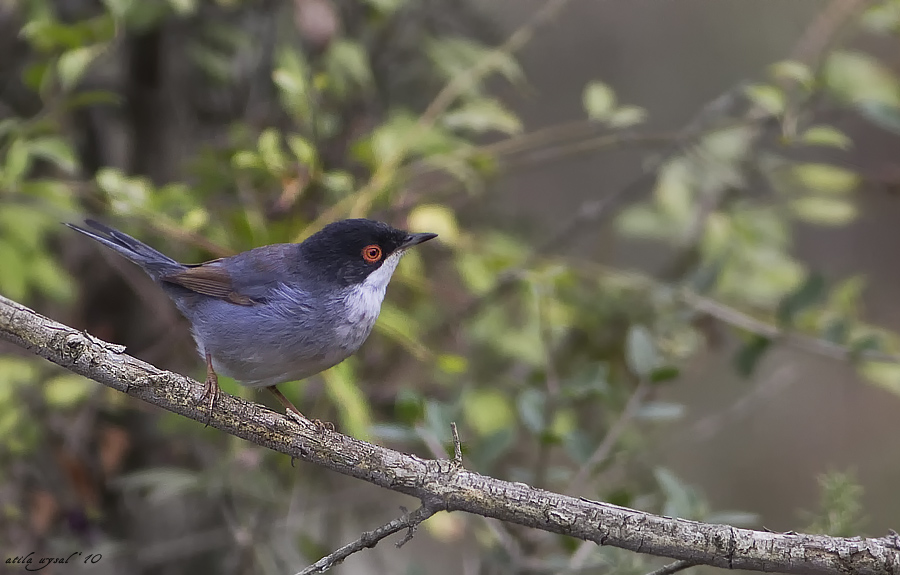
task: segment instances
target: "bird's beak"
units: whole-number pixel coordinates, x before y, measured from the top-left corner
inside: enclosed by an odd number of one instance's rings
[[[417,245],[437,237],[438,234],[434,233],[409,233],[404,242],[400,247],[404,249]]]

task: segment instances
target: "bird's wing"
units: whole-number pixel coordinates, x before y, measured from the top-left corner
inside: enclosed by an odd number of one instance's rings
[[[263,302],[273,289],[283,280],[285,265],[285,258],[291,255],[292,244],[276,244],[262,247],[227,258],[222,258],[191,266],[160,277],[161,281],[179,285],[197,293],[225,300],[238,305],[250,306]]]
[[[197,293],[226,300],[234,304],[249,306],[255,303],[252,298],[234,289],[230,275],[226,269],[216,264],[218,259],[192,267],[188,267],[173,273],[161,276],[160,280],[169,283],[179,285]]]

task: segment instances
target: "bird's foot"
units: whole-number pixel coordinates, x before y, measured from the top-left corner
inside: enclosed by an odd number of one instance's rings
[[[333,423],[329,422],[323,422],[318,419],[310,419],[298,412],[289,409],[284,413],[288,418],[303,426],[313,425],[320,432],[327,430],[330,431],[334,431],[335,427]]]
[[[204,392],[199,401],[206,403],[207,410],[205,426],[209,425],[214,407],[220,391],[218,380],[216,373],[209,368],[207,375]]]
[[[326,431],[326,430],[331,432],[335,431],[335,427],[333,423],[329,422],[323,422],[318,419],[311,420],[319,431]]]

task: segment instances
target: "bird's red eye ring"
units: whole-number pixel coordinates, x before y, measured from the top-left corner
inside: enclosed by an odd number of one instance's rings
[[[375,263],[379,261],[382,257],[382,249],[377,244],[373,244],[365,247],[362,252],[363,259],[367,262],[371,263]]]

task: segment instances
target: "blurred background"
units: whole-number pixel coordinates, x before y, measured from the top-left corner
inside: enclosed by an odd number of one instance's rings
[[[452,421],[458,422],[469,470],[656,513],[755,528],[883,537],[900,517],[900,357],[897,248],[900,168],[899,0],[782,0],[501,0],[467,3],[450,0],[6,0],[0,4],[0,294],[111,342],[156,365],[200,378],[204,373],[183,317],[139,269],[58,224],[90,216],[115,225],[181,261],[198,262],[274,242],[299,241],[335,218],[368,216],[413,230],[438,232],[441,239],[403,258],[375,331],[358,355],[318,377],[280,387],[306,414],[334,423],[344,433],[425,457],[445,457]],[[337,547],[416,506],[416,501],[287,458],[136,401],[0,343],[0,558],[92,555],[96,563],[47,566],[44,573],[295,573]],[[400,551],[387,542],[347,559],[337,573],[648,573],[664,561],[461,514],[433,516]],[[279,408],[267,397],[223,379],[223,390]]]

